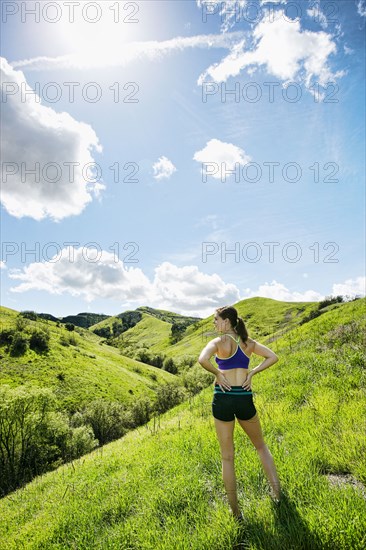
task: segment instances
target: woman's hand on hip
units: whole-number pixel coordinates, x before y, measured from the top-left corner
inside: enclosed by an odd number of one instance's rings
[[[251,391],[251,384],[252,374],[250,373],[248,373],[246,380],[243,382],[242,387],[247,391]]]
[[[231,386],[230,384],[223,373],[221,372],[219,372],[216,376],[215,383],[219,385],[222,391],[229,390],[227,391],[231,390]]]

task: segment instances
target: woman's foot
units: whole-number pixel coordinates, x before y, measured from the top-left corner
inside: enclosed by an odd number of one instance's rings
[[[280,502],[282,494],[283,494],[282,491],[281,487],[279,483],[273,483],[270,489],[270,495],[273,502],[278,503]]]
[[[234,516],[235,521],[237,521],[241,526],[244,522],[244,517],[242,513],[243,512],[239,512],[239,514],[235,515]]]

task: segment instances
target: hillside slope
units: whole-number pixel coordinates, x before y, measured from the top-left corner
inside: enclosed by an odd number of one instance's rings
[[[117,349],[101,343],[101,338],[86,329],[78,327],[72,332],[67,331],[63,325],[57,326],[55,322],[44,320],[28,321],[24,331],[42,327],[50,332],[50,349],[48,353],[39,354],[29,348],[21,357],[13,357],[4,352],[5,348],[1,346],[0,367],[0,384],[8,384],[13,387],[26,382],[32,382],[40,386],[51,388],[57,397],[61,408],[73,412],[84,404],[94,399],[101,398],[129,403],[141,395],[154,397],[154,389],[162,383],[175,379],[172,374],[121,355]],[[7,308],[0,308],[2,330],[15,327],[18,312]]]
[[[266,440],[274,457],[283,486],[288,495],[288,501],[276,512],[271,505],[265,480],[255,451],[238,426],[235,431],[236,461],[239,498],[246,520],[244,533],[240,535],[230,515],[221,478],[221,461],[210,408],[212,387],[146,425],[129,433],[125,437],[39,478],[0,501],[0,549],[9,550],[23,548],[48,550],[57,548],[153,550],[217,550],[245,547],[254,550],[288,548],[299,550],[362,550],[365,546],[366,520],[366,438],[364,428],[366,383],[365,378],[365,299],[341,305],[280,338],[276,341],[279,363],[253,378],[256,405],[260,416]]]

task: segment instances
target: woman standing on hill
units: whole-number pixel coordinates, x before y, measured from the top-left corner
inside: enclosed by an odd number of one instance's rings
[[[264,441],[258,416],[253,400],[251,388],[251,380],[254,375],[269,367],[278,361],[276,354],[268,348],[249,338],[244,322],[234,307],[225,306],[216,309],[214,320],[215,329],[222,334],[208,343],[202,351],[198,360],[202,367],[216,375],[212,407],[216,431],[221,450],[223,480],[231,509],[234,516],[239,519],[243,519],[238,504],[235,470],[234,465],[234,446],[233,435],[236,417],[240,425],[244,430],[257,450],[265,472],[272,488],[276,500],[280,499],[280,485],[272,455]],[[254,369],[248,370],[251,353],[264,357],[264,361]],[[210,359],[215,353],[218,369],[212,365]]]

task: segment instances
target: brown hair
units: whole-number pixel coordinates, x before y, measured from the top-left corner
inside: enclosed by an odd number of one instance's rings
[[[248,332],[245,325],[243,319],[239,316],[237,311],[234,307],[230,306],[222,306],[224,307],[217,308],[216,311],[221,318],[225,320],[225,319],[229,319],[230,322],[233,329],[241,338],[245,345],[247,345],[248,336]]]

